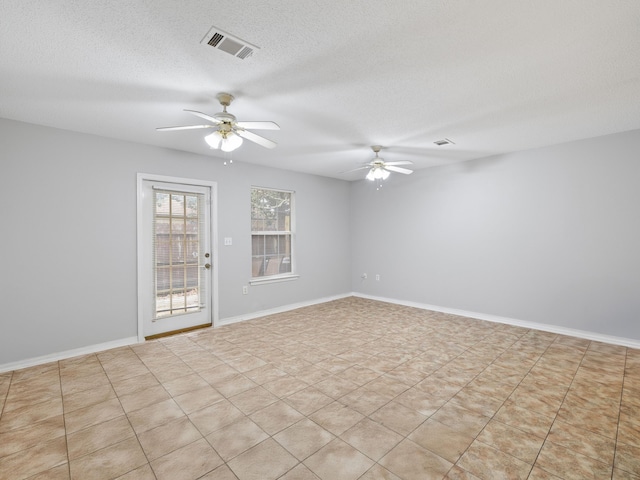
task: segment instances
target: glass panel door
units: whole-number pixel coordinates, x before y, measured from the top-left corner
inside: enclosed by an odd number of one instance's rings
[[[141,217],[139,224],[140,237],[138,242],[139,266],[139,324],[144,338],[206,325],[213,323],[212,284],[215,268],[211,247],[212,210],[211,206],[212,186],[174,183],[152,180],[143,180],[140,185],[139,210]]]

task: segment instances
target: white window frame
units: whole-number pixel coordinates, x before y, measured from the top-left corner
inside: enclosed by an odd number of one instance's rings
[[[286,273],[256,277],[251,276],[249,283],[251,285],[256,285],[272,283],[295,280],[299,278],[296,267],[296,255],[295,238],[296,222],[295,191],[275,188],[252,185],[251,192],[256,189],[287,193],[291,195],[290,206],[291,210],[290,217],[290,232],[278,231],[255,231],[251,228],[251,258],[253,261],[253,235],[290,235],[290,253],[291,271]]]

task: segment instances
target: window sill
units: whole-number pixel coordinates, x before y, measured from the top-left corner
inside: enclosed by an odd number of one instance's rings
[[[250,280],[249,283],[251,285],[260,285],[265,284],[282,282],[295,280],[299,278],[299,275],[295,274],[286,274],[288,275],[275,276],[255,278]]]

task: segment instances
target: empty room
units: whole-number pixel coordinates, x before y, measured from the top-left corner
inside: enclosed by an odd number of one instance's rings
[[[0,480],[244,480],[583,479],[640,480],[640,3],[635,0],[350,1],[231,1],[11,0],[0,3],[0,266]]]

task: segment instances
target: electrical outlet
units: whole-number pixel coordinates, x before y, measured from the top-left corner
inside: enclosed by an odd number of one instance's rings
[[[231,246],[232,244],[232,237],[225,237],[224,240],[224,245],[227,246]]]
[[[375,280],[378,281],[380,281],[380,274],[376,274],[375,276]]]
[[[244,285],[243,285],[242,289],[243,295],[247,295],[248,293],[248,286]]]

